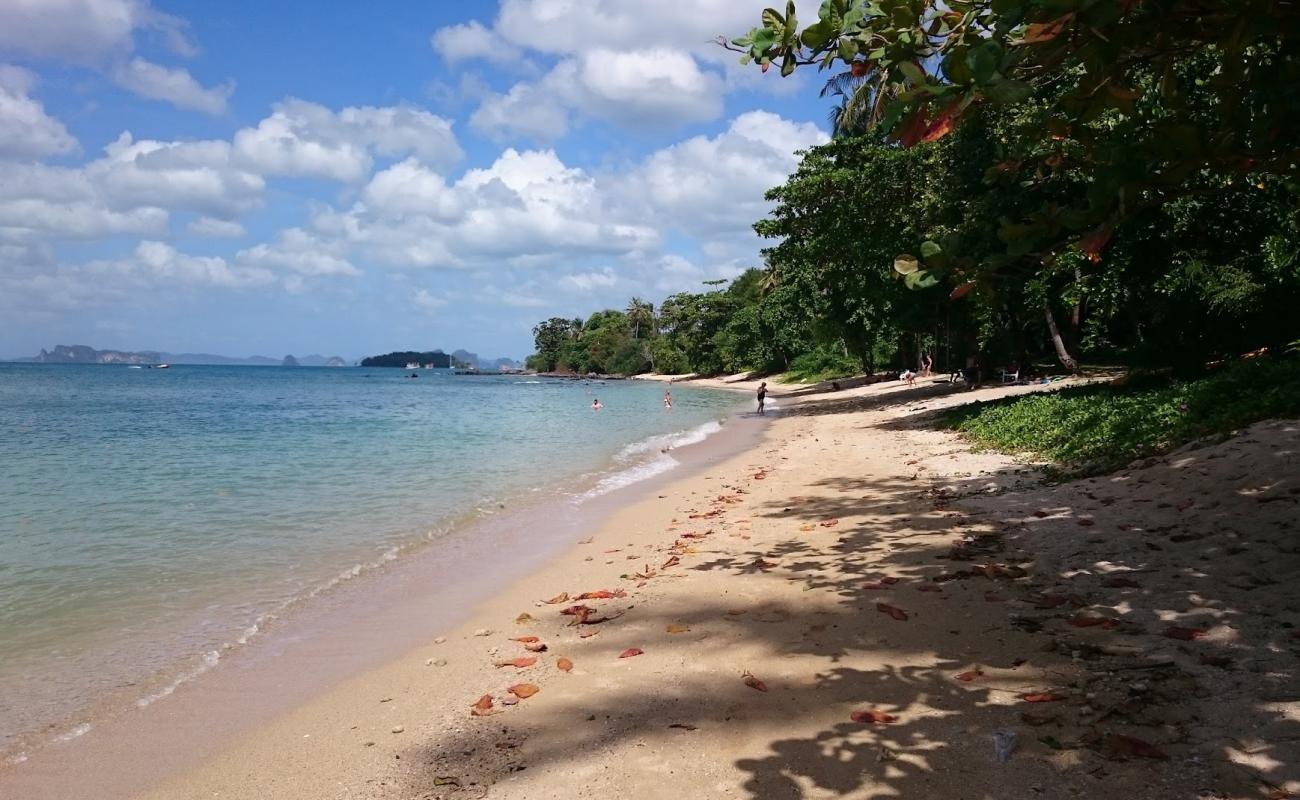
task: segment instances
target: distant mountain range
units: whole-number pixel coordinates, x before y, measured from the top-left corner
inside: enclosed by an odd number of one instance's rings
[[[228,365],[334,367],[349,367],[349,362],[338,356],[327,357],[316,354],[301,356],[287,355],[280,359],[257,355],[243,358],[204,353],[172,353],[157,351],[98,350],[84,345],[58,345],[52,350],[42,349],[36,357],[14,359],[19,362],[38,363],[151,365],[163,363],[183,365]],[[463,350],[456,350],[450,356],[459,365],[485,370],[518,369],[519,365],[509,357],[492,360],[482,360],[476,354]],[[404,353],[400,355],[420,355],[415,353]]]
[[[327,357],[316,354],[296,357],[290,355],[281,359],[259,356],[241,358],[202,353],[171,353],[156,351],[135,351],[99,350],[83,345],[57,345],[52,351],[42,350],[36,357],[16,360],[24,362],[37,363],[115,364],[143,365],[164,363],[194,365],[318,366],[343,367],[349,363],[339,356]]]

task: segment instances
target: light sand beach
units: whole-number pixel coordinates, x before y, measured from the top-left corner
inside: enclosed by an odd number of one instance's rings
[[[910,390],[896,381],[823,393],[771,385],[776,408],[758,447],[664,485],[613,513],[596,531],[523,579],[504,584],[447,632],[393,661],[345,681],[213,752],[203,763],[141,796],[150,800],[214,798],[754,798],[1281,798],[1300,791],[1300,602],[1288,583],[1300,564],[1300,423],[1264,422],[1224,442],[1189,449],[1100,478],[1047,486],[1035,466],[972,448],[929,422],[942,407],[1044,388],[1028,386],[961,391],[945,382],[924,380]],[[752,391],[753,382],[732,380],[720,384]]]

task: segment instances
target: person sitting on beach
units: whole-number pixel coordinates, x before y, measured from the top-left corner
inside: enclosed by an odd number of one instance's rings
[[[603,409],[603,405],[601,403],[598,398],[594,398],[593,402],[591,407],[593,411],[599,411]]]
[[[671,410],[672,406],[672,399],[670,391],[666,391],[664,395],[664,404],[665,410]]]
[[[759,385],[757,392],[757,410],[759,415],[765,415],[765,399],[767,391],[766,386],[766,382],[764,381]]]

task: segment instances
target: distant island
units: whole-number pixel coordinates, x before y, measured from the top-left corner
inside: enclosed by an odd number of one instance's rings
[[[338,356],[327,357],[316,354],[298,357],[289,355],[282,359],[278,359],[257,355],[245,358],[232,357],[203,353],[170,353],[158,351],[137,351],[99,350],[83,345],[58,345],[52,350],[42,349],[37,356],[19,361],[33,363],[152,365],[162,363],[192,365],[312,366],[347,367],[349,362]]]
[[[509,358],[500,358],[490,361],[481,360],[477,354],[458,349],[449,355],[440,349],[430,351],[396,351],[381,355],[363,358],[359,365],[365,367],[455,369],[469,371],[494,371],[509,372],[521,369],[518,363]]]

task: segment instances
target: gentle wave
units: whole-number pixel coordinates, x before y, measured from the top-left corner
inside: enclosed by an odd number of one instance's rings
[[[685,431],[653,436],[632,443],[623,448],[616,457],[617,462],[626,463],[653,453],[654,457],[649,460],[643,460],[628,468],[619,470],[600,479],[595,486],[575,498],[577,502],[583,502],[664,473],[677,467],[681,463],[668,454],[672,449],[705,441],[708,437],[721,431],[721,422],[711,421]]]

